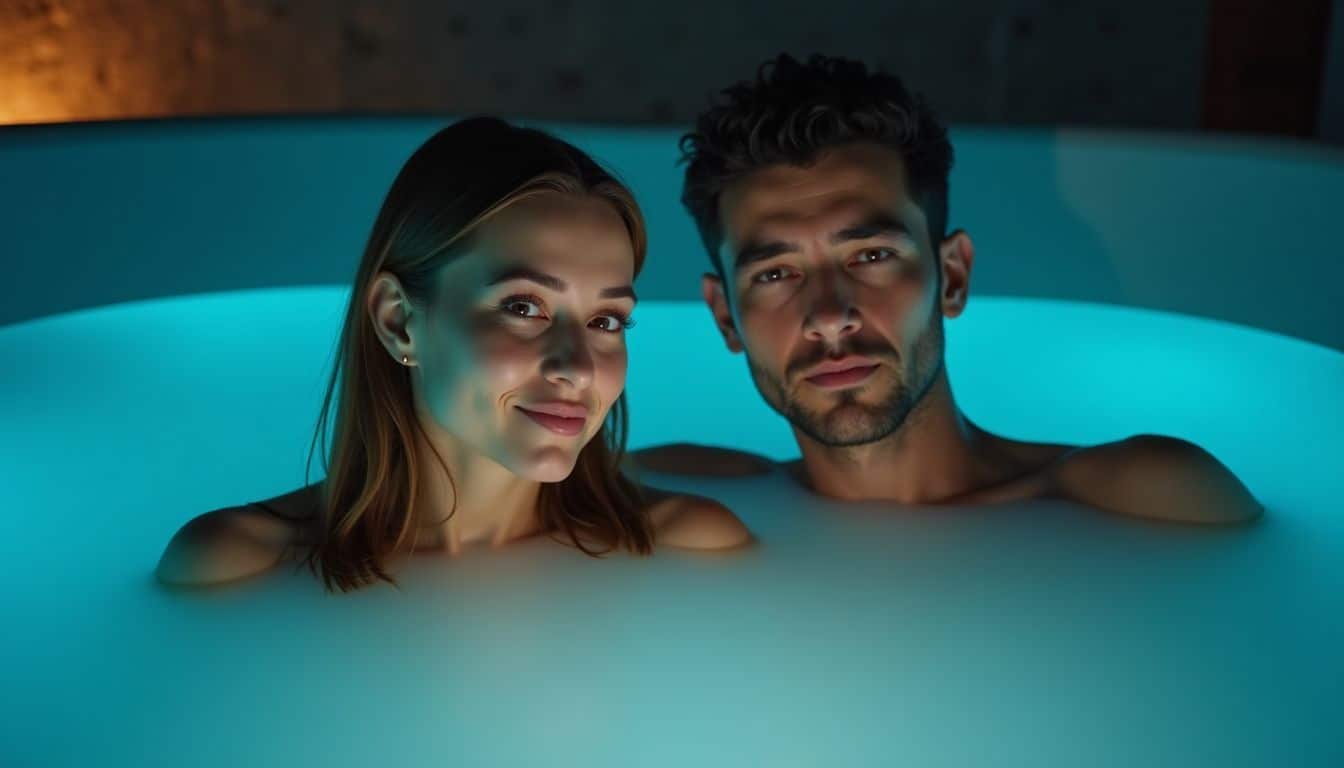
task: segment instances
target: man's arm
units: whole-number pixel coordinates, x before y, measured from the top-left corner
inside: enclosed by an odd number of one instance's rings
[[[771,471],[775,465],[769,459],[753,454],[732,449],[684,443],[677,443],[650,447],[629,453],[626,458],[627,465],[636,473],[640,471],[688,476],[735,477],[765,474]]]

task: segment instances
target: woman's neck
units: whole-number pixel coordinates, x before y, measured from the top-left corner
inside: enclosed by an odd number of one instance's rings
[[[544,528],[538,512],[539,482],[523,479],[488,457],[464,447],[455,438],[436,429],[428,439],[423,435],[418,436],[417,456],[420,484],[413,506],[417,527],[417,549],[440,549],[454,555],[478,546],[498,547],[508,542],[534,535]]]

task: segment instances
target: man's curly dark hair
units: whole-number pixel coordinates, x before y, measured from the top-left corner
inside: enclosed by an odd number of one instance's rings
[[[686,169],[682,201],[694,219],[715,270],[724,278],[719,250],[723,237],[718,205],[724,186],[747,173],[775,164],[809,165],[823,149],[869,140],[901,152],[911,196],[925,214],[931,242],[936,246],[944,239],[947,215],[948,177],[954,156],[945,128],[919,94],[909,92],[898,77],[878,71],[870,72],[862,62],[815,54],[804,64],[785,53],[759,67],[755,82],[743,81],[721,91],[723,98],[697,117],[694,131],[684,134],[679,143]]]

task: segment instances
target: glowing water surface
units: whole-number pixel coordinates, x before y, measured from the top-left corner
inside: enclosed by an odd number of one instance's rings
[[[964,318],[948,323],[949,365],[958,402],[983,426],[1023,438],[1097,442],[1143,431],[1176,434],[1203,444],[1239,474],[1271,510],[1261,525],[1213,531],[1121,519],[1058,502],[959,509],[828,503],[775,478],[740,481],[662,480],[727,502],[759,535],[759,549],[731,556],[678,553],[596,560],[539,542],[457,559],[417,557],[399,569],[403,586],[328,598],[305,572],[212,593],[176,593],[156,588],[149,573],[170,533],[197,512],[294,488],[303,463],[345,291],[317,287],[191,297],[103,308],[0,329],[0,559],[9,569],[1,585],[0,766],[274,766],[1111,765],[1344,766],[1341,701],[1344,684],[1344,460],[1344,354],[1284,337],[1193,318],[1091,305],[975,298]],[[787,429],[758,399],[741,360],[726,353],[700,306],[644,304],[630,339],[633,444],[692,439],[791,456]]]

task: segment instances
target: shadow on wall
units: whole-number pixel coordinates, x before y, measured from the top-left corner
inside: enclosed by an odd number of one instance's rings
[[[0,129],[0,165],[7,183],[0,186],[0,260],[8,278],[0,292],[0,325],[103,304],[181,294],[306,284],[346,284],[351,278],[378,206],[403,160],[449,117],[188,120]],[[1293,143],[1069,131],[1010,131],[978,129],[952,131],[958,156],[951,183],[951,226],[968,230],[977,245],[973,294],[1054,298],[1128,305],[1199,315],[1251,325],[1344,349],[1344,266],[1329,245],[1337,213],[1329,201],[1344,199],[1344,152]],[[682,168],[676,165],[679,130],[543,126],[593,152],[631,186],[645,210],[650,234],[650,259],[638,283],[642,298],[698,302],[698,277],[709,265],[692,223],[679,204]]]
[[[1060,132],[1056,146],[1058,196],[1097,234],[1118,282],[1115,302],[1230,320],[1344,348],[1344,268],[1333,242],[1344,192],[1344,150],[1281,141],[1228,138],[1137,137],[1114,134]]]
[[[4,227],[3,261],[12,280],[6,284],[0,324],[91,306],[171,295],[285,285],[345,283],[352,278],[376,211],[401,164],[443,119],[248,120],[218,119],[87,124],[0,129],[0,162],[8,181],[0,187],[0,222]]]
[[[972,275],[972,302],[977,294],[1056,297],[1089,302],[1126,303],[1112,256],[1092,223],[1078,213],[1060,181],[1060,150],[1056,136],[1049,132],[966,130],[953,132],[956,160],[951,182],[949,228],[966,230],[978,248]]]
[[[1104,302],[1210,317],[1271,330],[1344,350],[1344,267],[1332,243],[1340,199],[1344,199],[1344,151],[1278,140],[1133,134],[1065,130],[1050,132],[965,131],[953,137],[959,152],[952,182],[952,223],[967,229],[979,244],[973,292]]]

